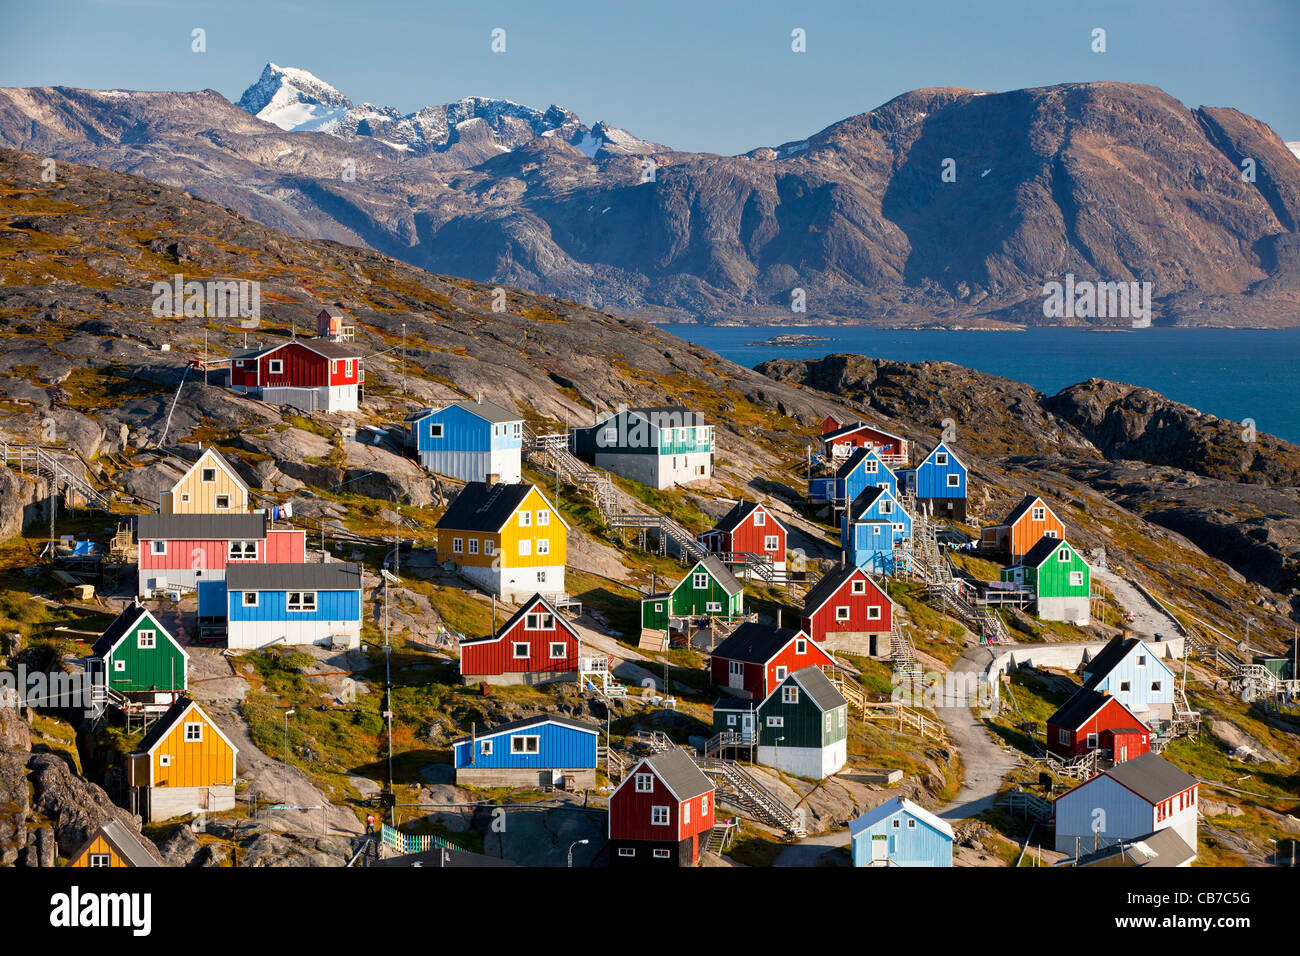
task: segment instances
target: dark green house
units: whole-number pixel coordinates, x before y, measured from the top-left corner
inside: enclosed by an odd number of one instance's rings
[[[759,762],[801,776],[820,779],[837,773],[847,763],[848,706],[842,694],[820,668],[815,666],[803,668],[788,675],[757,707],[758,727],[758,743],[757,758]]]
[[[642,600],[642,628],[668,631],[671,619],[711,616],[732,618],[744,615],[744,592],[742,583],[715,556],[709,556],[696,563],[671,591],[651,595]]]
[[[174,697],[187,690],[188,653],[147,609],[137,604],[129,604],[94,643],[87,665],[88,673],[107,688],[109,700],[114,700],[114,693],[127,696],[133,704],[170,704]]]

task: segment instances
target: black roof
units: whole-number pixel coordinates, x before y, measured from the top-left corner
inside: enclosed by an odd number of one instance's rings
[[[1090,661],[1083,668],[1088,677],[1083,686],[1093,690],[1109,673],[1114,667],[1118,665],[1134,646],[1139,643],[1139,639],[1134,637],[1126,638],[1117,635]]]
[[[1156,754],[1148,752],[1129,760],[1119,763],[1104,773],[1153,804],[1158,803],[1190,788],[1197,783],[1197,779]]]
[[[846,705],[846,699],[819,667],[809,666],[796,671],[789,676],[796,681],[823,712]]]
[[[186,710],[194,703],[193,699],[186,695],[181,695],[163,715],[153,723],[136,748],[135,753],[143,753],[148,751],[168,733]]]
[[[282,589],[321,590],[358,590],[363,586],[360,565],[349,562],[330,562],[302,564],[287,563],[273,564],[237,564],[229,565],[226,572],[226,585],[229,590],[278,590]]]
[[[1047,724],[1075,730],[1100,709],[1109,696],[1088,688],[1081,688],[1056,710],[1048,719]]]
[[[498,533],[522,503],[534,486],[528,482],[514,483],[499,482],[489,485],[481,481],[468,482],[435,526],[439,529]]]
[[[812,614],[836,593],[838,589],[860,570],[856,565],[848,564],[839,567],[822,577],[812,589],[807,593],[803,607],[803,614]],[[864,571],[863,575],[873,587],[878,587]]]
[[[726,639],[713,650],[711,656],[726,659],[761,664],[767,662],[800,633],[799,629],[777,628],[754,622],[746,622],[737,627]]]
[[[749,502],[741,500],[728,511],[712,528],[712,532],[727,533],[732,531],[742,523],[750,514],[762,505],[758,502]],[[771,515],[773,522],[777,521],[776,517]]]
[[[266,537],[267,518],[265,513],[234,513],[230,514],[141,514],[136,519],[136,540],[237,540],[258,539]]]
[[[599,734],[600,728],[595,724],[553,714],[542,714],[483,729],[482,733],[476,733],[475,738],[481,739],[549,723],[559,724],[580,731]],[[469,741],[471,737],[465,736],[454,741],[453,745]]]
[[[846,478],[861,462],[869,456],[874,454],[874,449],[859,447],[854,450],[836,470],[835,475],[836,479]],[[888,468],[882,463],[882,467]],[[880,457],[875,454],[876,459]]]
[[[645,761],[669,788],[679,800],[687,800],[714,791],[714,785],[685,752],[675,747],[649,757]]]
[[[535,605],[540,603],[548,613],[552,614],[556,622],[562,625],[576,636],[577,632],[573,627],[557,610],[550,602],[539,593],[535,593],[532,597],[525,601],[513,615],[493,634],[483,637],[466,637],[459,643],[464,644],[496,640],[504,635],[531,611]]]
[[[1064,539],[1044,535],[1020,560],[1020,565],[1025,567],[1038,568],[1061,545],[1067,543]]]
[[[887,490],[884,485],[868,486],[855,498],[850,507],[849,512],[850,521],[855,520],[875,503]]]
[[[103,658],[112,648],[139,619],[147,613],[147,609],[135,602],[128,604],[93,644],[92,649],[92,657]]]
[[[752,698],[748,697],[744,698],[731,696],[722,696],[713,704],[713,710],[732,711],[750,711],[755,710],[759,702]]]
[[[1040,496],[1031,494],[1027,494],[1022,499],[1012,510],[1003,524],[1008,526],[1013,525],[1028,511],[1035,501],[1041,500]],[[1043,503],[1046,508],[1046,502]]]

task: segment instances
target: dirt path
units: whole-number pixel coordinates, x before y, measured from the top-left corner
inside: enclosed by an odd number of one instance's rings
[[[955,798],[937,814],[948,821],[970,818],[991,807],[1004,779],[1019,763],[1019,758],[985,727],[975,711],[968,707],[936,707],[936,712],[943,722],[962,760],[962,786]],[[992,656],[988,648],[976,647],[969,650],[958,659],[953,669],[957,673],[982,673]]]
[[[1093,572],[1098,581],[1108,588],[1123,607],[1127,613],[1134,615],[1134,620],[1126,624],[1129,629],[1148,637],[1159,632],[1167,637],[1177,635],[1179,631],[1174,621],[1164,612],[1158,609],[1126,579],[1122,578],[1108,570],[1097,569]]]

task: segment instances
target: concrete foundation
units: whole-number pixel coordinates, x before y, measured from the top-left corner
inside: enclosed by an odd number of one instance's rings
[[[463,768],[456,771],[456,785],[461,786],[470,786],[482,788],[501,787],[536,787],[563,786],[565,777],[574,777],[574,789],[594,789],[596,785],[596,772],[593,768],[579,769],[536,769]]]

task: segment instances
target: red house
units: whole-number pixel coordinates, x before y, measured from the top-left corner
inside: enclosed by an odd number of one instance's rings
[[[153,592],[171,589],[196,590],[203,581],[224,581],[228,566],[243,564],[301,564],[305,562],[306,531],[289,527],[277,528],[271,525],[265,513],[240,514],[143,514],[136,518],[136,536],[138,544],[138,594],[143,597]]]
[[[802,630],[774,628],[763,624],[750,622],[742,624],[712,652],[710,667],[712,684],[719,687],[730,688],[735,696],[748,695],[759,700],[765,699],[789,674],[810,666],[824,669],[835,665],[834,659]]]
[[[467,639],[460,643],[460,669],[464,683],[515,684],[541,684],[554,681],[577,680],[578,674],[579,634],[541,594],[534,594],[493,636]]]
[[[802,630],[815,641],[836,649],[863,656],[886,657],[892,652],[891,638],[894,618],[894,603],[888,595],[862,568],[848,564],[824,576],[807,594],[801,617]]]
[[[850,420],[841,418],[835,415],[827,415],[823,420],[821,424],[821,434],[823,435],[841,428],[850,423]]]
[[[786,566],[786,550],[787,530],[765,506],[756,502],[740,501],[709,531],[699,537],[712,554],[735,557],[723,557],[726,563],[746,563],[745,555],[756,555],[768,558],[776,571],[784,571]]]
[[[323,338],[291,341],[261,349],[233,355],[231,361],[231,388],[237,391],[258,393],[264,401],[292,406],[312,411],[354,411],[358,410],[359,388],[363,381],[362,354],[355,346]]]
[[[1049,750],[1065,758],[1073,758],[1097,750],[1111,749],[1117,762],[1135,757],[1150,750],[1150,733],[1147,727],[1114,697],[1082,687],[1047,720],[1047,745]],[[1122,749],[1118,752],[1112,750],[1117,745]]]
[[[702,834],[708,835],[715,821],[714,786],[684,751],[675,748],[641,760],[614,791],[609,800],[608,835],[611,866],[685,866],[699,863]]]
[[[824,455],[833,461],[847,457],[855,448],[873,448],[884,463],[892,467],[908,464],[908,441],[902,437],[863,422],[854,422],[824,433],[822,437]]]

